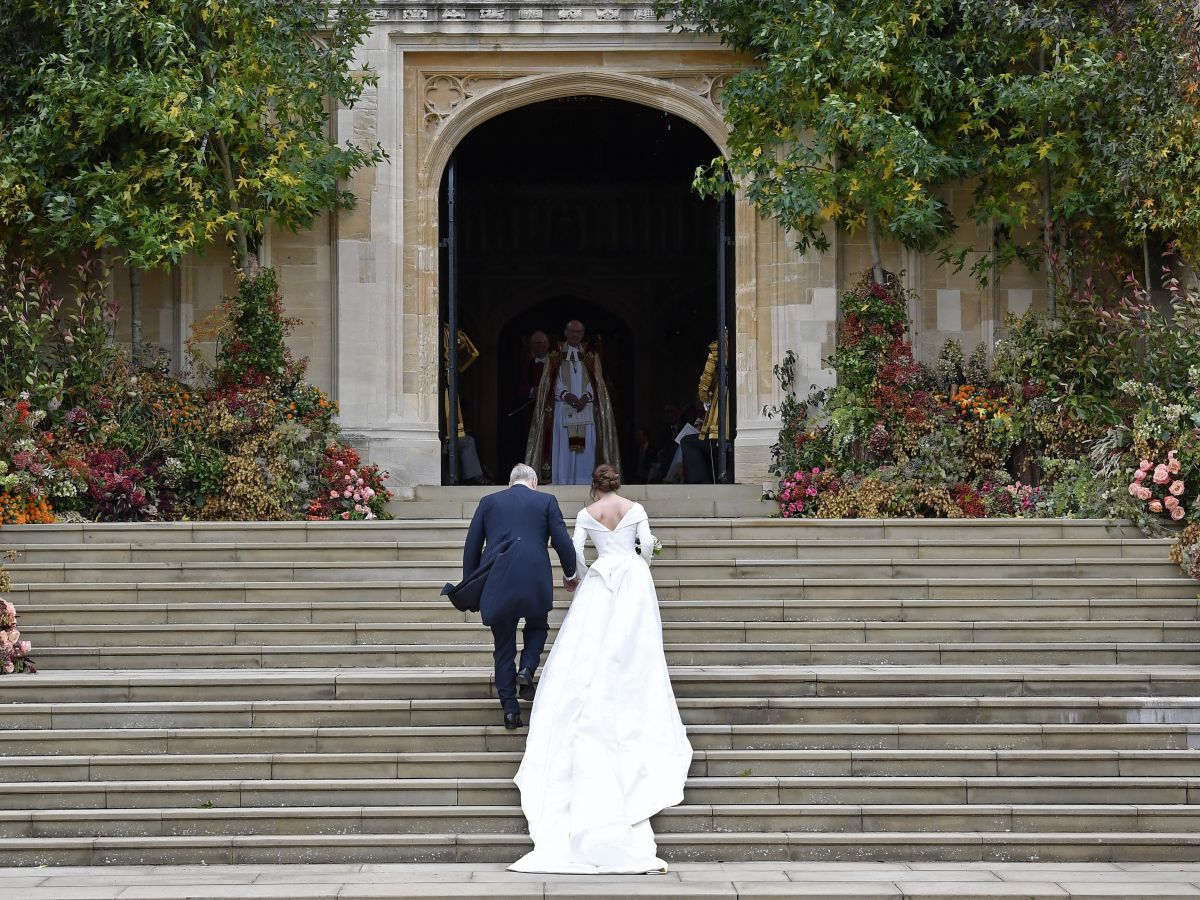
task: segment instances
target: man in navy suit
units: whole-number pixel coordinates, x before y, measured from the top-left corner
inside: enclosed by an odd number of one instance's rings
[[[492,628],[494,643],[495,682],[504,713],[505,728],[513,729],[523,726],[516,694],[519,685],[522,699],[533,699],[534,676],[548,635],[548,615],[553,605],[553,582],[547,544],[551,543],[563,567],[565,587],[572,592],[576,585],[576,555],[555,496],[537,492],[537,475],[531,467],[520,463],[512,469],[507,490],[484,496],[472,519],[465,544],[463,565],[464,585],[478,569],[488,568],[478,601],[483,624]],[[515,666],[517,622],[525,620],[519,671]]]

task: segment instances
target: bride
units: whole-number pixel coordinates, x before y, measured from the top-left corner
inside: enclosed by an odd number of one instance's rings
[[[661,621],[649,566],[654,541],[644,507],[619,496],[620,478],[611,465],[596,466],[592,481],[594,503],[577,515],[574,539],[582,579],[547,660],[535,698],[524,758],[515,778],[535,848],[508,868],[513,871],[533,873],[625,874],[667,871],[667,864],[659,858],[649,818],[664,808],[679,804],[693,753],[678,711],[663,650]],[[598,557],[584,575],[584,544],[590,534]]]

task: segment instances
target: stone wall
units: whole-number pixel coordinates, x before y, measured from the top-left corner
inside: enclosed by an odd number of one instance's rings
[[[440,480],[440,443],[437,435],[438,195],[444,167],[456,143],[476,125],[509,109],[556,97],[591,94],[652,106],[686,118],[723,146],[720,93],[724,78],[745,64],[711,40],[671,34],[652,17],[648,3],[386,3],[377,4],[376,23],[360,55],[379,75],[379,87],[368,89],[358,107],[337,113],[336,132],[362,143],[382,142],[390,160],[355,177],[351,186],[360,201],[356,210],[324,218],[304,234],[271,233],[264,260],[280,269],[288,311],[304,321],[291,340],[294,351],[310,358],[313,382],[335,393],[349,437],[392,472],[399,489]],[[789,349],[797,352],[797,389],[833,383],[821,362],[834,348],[838,296],[870,266],[864,235],[829,234],[830,251],[798,254],[789,236],[738,198],[735,215],[737,475],[744,483],[763,480],[778,426],[761,411],[781,399],[771,369]],[[1006,312],[1044,306],[1044,280],[1016,266],[984,289],[965,271],[954,273],[932,256],[912,253],[893,243],[885,246],[885,267],[903,273],[916,295],[913,338],[920,358],[931,360],[947,337],[960,338],[966,350],[996,337]],[[222,248],[183,266],[181,302],[183,334],[232,288],[233,276]],[[144,339],[170,349],[174,339],[170,276],[150,273],[145,279]],[[966,183],[947,192],[956,220],[965,223],[971,188]],[[968,223],[960,228],[960,242],[987,252],[990,235]],[[128,282],[118,270],[113,287],[124,298]]]

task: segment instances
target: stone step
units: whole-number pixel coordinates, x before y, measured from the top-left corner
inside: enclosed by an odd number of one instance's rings
[[[758,600],[660,601],[659,608],[663,622],[734,623],[798,622],[827,623],[903,622],[1028,624],[1039,623],[1194,623],[1200,620],[1200,600],[1176,598],[1157,600],[1096,599],[1040,600],[854,600]],[[283,601],[106,603],[103,589],[89,589],[83,593],[93,602],[58,602],[54,590],[31,590],[18,598],[22,627],[31,625],[210,624],[435,623],[480,623],[478,614],[459,612],[443,599],[435,601],[307,600]],[[570,604],[560,600],[551,614],[552,623],[560,622]]]
[[[748,498],[715,498],[695,497],[655,501],[647,506],[653,515],[665,518],[676,517],[749,518],[767,517],[778,514],[778,506],[775,502]],[[416,500],[390,504],[389,510],[396,520],[458,519],[470,519],[479,507],[479,499],[439,499],[435,500]],[[588,499],[559,504],[569,516],[578,508],[588,505]]]
[[[319,752],[96,755],[0,756],[0,782],[10,785],[27,782],[191,781],[221,779],[281,780],[513,778],[521,761],[521,750],[453,750],[406,752]],[[689,773],[697,778],[766,777],[928,777],[1075,778],[1079,777],[1136,778],[1159,777],[1200,779],[1200,750],[967,750],[958,748],[945,750],[720,750],[696,749]]]
[[[685,804],[988,804],[1007,803],[1052,805],[1095,803],[1099,797],[1111,804],[1200,805],[1200,778],[1164,776],[1152,777],[837,776],[753,776],[689,777],[684,790]],[[10,782],[0,794],[0,810],[67,809],[159,808],[186,806],[255,807],[353,805],[519,805],[519,793],[511,778],[386,778],[342,779],[231,779]]]
[[[1147,862],[1196,861],[1200,856],[1200,836],[1194,832],[1158,833],[1132,832],[838,832],[813,832],[757,832],[710,834],[666,832],[655,834],[660,855],[669,862],[746,861],[847,861],[878,860],[984,862],[1112,860]],[[381,834],[123,837],[13,838],[0,840],[0,864],[13,866],[58,865],[182,865],[334,863],[507,863],[531,849],[525,835],[424,833],[411,835]],[[628,896],[631,888],[621,887],[621,896]]]
[[[1195,749],[1195,726],[1200,723],[1200,699],[1193,693],[1186,696],[932,696],[741,697],[680,697],[678,703],[682,718],[689,726],[728,729],[731,750],[739,728],[839,728],[849,742],[860,728],[881,728],[896,735],[896,749],[911,749],[907,729],[945,729],[975,734],[978,727],[1041,729],[1046,748],[1078,746],[1073,729],[1097,729],[1100,735],[1134,733],[1141,728],[1188,726],[1188,748]],[[36,699],[11,705],[5,712],[5,725],[25,739],[35,729],[136,729],[158,733],[178,729],[320,729],[363,728],[438,728],[483,727],[488,742],[523,740],[498,726],[495,699],[387,699],[342,699],[254,699],[232,700],[157,699],[164,692],[191,699],[212,687],[191,682],[187,691],[139,683],[131,690],[139,701],[40,702]],[[278,689],[267,691],[265,684],[262,693],[294,693]],[[235,692],[221,688],[222,699]],[[769,746],[770,737],[763,737],[761,746]],[[964,746],[978,746],[964,738]]]
[[[958,600],[974,604],[997,601],[1132,600],[1142,601],[1175,600],[1197,601],[1195,582],[1181,576],[1166,578],[1015,578],[749,579],[656,579],[658,601],[707,602],[711,601],[800,602],[907,602],[917,600]],[[373,602],[435,602],[450,606],[440,595],[444,580],[370,581],[359,582],[307,581],[227,582],[133,582],[15,584],[10,594],[20,606],[28,597],[50,602],[112,603],[275,602],[303,599],[318,603],[350,599]],[[556,602],[567,603],[569,594],[558,589]]]
[[[1143,697],[1150,708],[1161,698],[1185,698],[1200,695],[1200,667],[1189,665],[1060,666],[1039,664],[980,666],[766,666],[743,664],[734,666],[672,666],[671,677],[677,698],[735,698],[748,709],[753,703],[774,704],[812,698],[955,697],[971,700],[983,697]],[[5,700],[10,703],[187,701],[216,693],[222,701],[255,700],[481,700],[491,695],[491,667],[452,668],[262,669],[252,674],[227,668],[128,671],[44,669],[37,677],[5,678]]]
[[[1160,558],[971,559],[967,558],[910,559],[864,558],[852,560],[752,559],[721,558],[656,560],[651,569],[656,584],[668,585],[682,581],[733,580],[738,583],[767,580],[773,582],[815,579],[976,579],[983,580],[1076,579],[1124,581],[1142,579],[1176,580],[1195,591],[1195,584],[1164,556]],[[100,583],[123,582],[152,583],[195,582],[208,583],[290,581],[337,581],[457,582],[462,576],[461,564],[454,560],[400,561],[349,561],[206,562],[192,560],[163,562],[38,562],[7,565],[14,583]]]
[[[655,533],[664,540],[680,537],[714,540],[741,539],[784,539],[805,542],[824,540],[854,541],[1004,539],[1008,540],[1143,539],[1142,532],[1127,520],[1013,519],[940,520],[934,519],[852,519],[844,520],[696,517],[664,517],[649,509]],[[126,543],[138,545],[171,542],[263,543],[268,542],[342,542],[454,540],[462,543],[468,521],[439,519],[360,522],[238,522],[98,523],[6,526],[0,532],[0,545],[23,546],[34,543]]]
[[[695,485],[647,484],[643,485],[626,485],[621,488],[621,495],[636,502],[666,501],[680,499],[717,500],[759,500],[762,495],[762,484],[699,484]],[[403,502],[420,501],[478,501],[481,497],[506,489],[504,485],[481,486],[467,485],[444,486],[440,485],[415,485],[411,499]],[[553,494],[562,503],[587,504],[591,502],[590,485],[568,485],[542,484],[537,489],[541,492]]]
[[[312,562],[416,561],[444,560],[462,562],[462,540],[412,540],[404,541],[285,541],[231,543],[210,541],[144,543],[120,542],[10,544],[16,562],[27,564],[54,564],[76,562],[106,563],[307,561]],[[883,540],[870,543],[874,555],[892,559],[1004,559],[1139,558],[1163,561],[1167,556],[1171,542],[1158,539],[1103,538],[1047,539],[977,539],[965,534],[962,538]],[[662,539],[663,549],[658,561],[677,559],[701,560],[716,559],[858,560],[863,554],[864,542],[835,540],[805,541],[781,536],[777,538],[705,540],[684,535]]]
[[[753,643],[743,642],[665,643],[665,652],[668,665],[701,667],[724,666],[1006,666],[1030,664],[1065,666],[1194,665],[1200,661],[1200,649],[1193,643],[1098,642],[884,643]],[[94,642],[85,646],[39,647],[36,658],[47,668],[116,670],[218,667],[222,669],[307,668],[334,655],[342,665],[365,668],[454,668],[486,665],[494,653],[491,643],[422,644],[314,643],[305,645],[211,644],[151,646],[96,646]]]
[[[1200,830],[1200,807],[1181,805],[1088,805],[958,804],[930,805],[785,804],[688,805],[667,809],[650,820],[657,834],[730,834],[774,831],[805,833],[955,832],[1038,833],[1057,829],[1082,833],[1109,832],[1174,833]],[[44,810],[0,811],[0,839],[29,838],[383,834],[416,835],[429,833],[526,835],[526,819],[518,806],[372,806],[342,805],[252,808],[224,807],[203,808]]]
[[[525,746],[525,732],[490,724],[439,726],[257,726],[249,724],[250,715],[226,707],[208,712],[212,720],[232,720],[231,727],[163,727],[159,724],[125,728],[126,717],[162,722],[173,711],[181,719],[205,715],[189,707],[166,711],[159,705],[97,704],[95,709],[84,705],[77,715],[99,720],[109,727],[80,728],[54,727],[0,731],[0,757],[13,756],[256,753],[313,753],[520,752]],[[689,739],[696,750],[857,750],[950,751],[967,749],[1010,751],[1200,751],[1200,724],[1116,724],[1058,725],[1036,724],[854,724],[786,725],[688,724]],[[74,716],[71,710],[51,710],[46,718],[68,721]],[[684,713],[690,719],[707,714],[703,707],[685,704]],[[396,710],[356,710],[365,716],[373,712],[386,721]]]
[[[858,622],[663,622],[663,642],[669,646],[684,644],[857,644],[1000,644],[1009,643],[1096,644],[1109,642],[1181,644],[1200,641],[1200,622],[1135,621],[987,622],[885,622],[869,620]],[[485,632],[478,623],[355,622],[350,620],[315,623],[275,624],[248,623],[98,624],[40,625],[41,615],[24,615],[21,631],[40,648],[94,647],[98,648],[215,646],[320,646],[333,647],[384,645],[478,645]],[[551,639],[559,632],[558,623],[550,624]]]

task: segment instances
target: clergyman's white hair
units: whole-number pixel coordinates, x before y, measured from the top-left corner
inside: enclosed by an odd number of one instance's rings
[[[536,486],[537,482],[537,475],[534,469],[523,463],[517,463],[510,472],[509,483],[510,486],[520,483],[526,484],[532,486]]]

